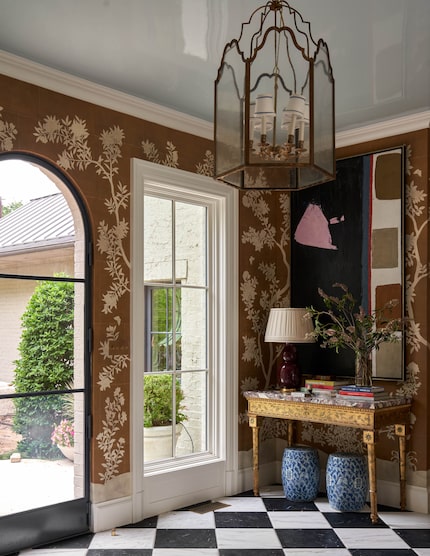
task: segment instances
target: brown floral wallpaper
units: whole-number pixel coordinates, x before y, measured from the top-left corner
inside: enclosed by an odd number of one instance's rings
[[[0,151],[31,153],[47,160],[61,169],[75,185],[88,211],[94,244],[93,291],[92,317],[93,321],[92,392],[93,429],[91,468],[91,482],[103,488],[113,480],[130,473],[130,310],[130,206],[133,202],[130,193],[130,160],[134,157],[206,175],[212,175],[213,165],[212,145],[210,141],[63,95],[4,76],[0,76]],[[264,342],[264,332],[269,309],[276,304],[288,304],[290,290],[290,219],[290,199],[288,193],[248,191],[240,194],[239,237],[239,384],[239,451],[250,451],[251,441],[244,400],[240,393],[244,390],[267,387],[275,382],[277,347]],[[427,430],[430,414],[427,408],[429,345],[428,337],[429,221],[429,132],[421,131],[338,151],[341,157],[397,146],[402,143],[408,145],[408,172],[406,196],[406,257],[407,309],[410,322],[407,347],[407,381],[402,384],[390,383],[390,388],[413,396],[413,419],[409,446],[409,470],[426,471],[429,466]],[[336,445],[346,449],[354,446],[354,438],[335,429],[308,426],[302,428],[302,438],[329,451]],[[282,423],[267,420],[263,428],[263,438],[277,437],[284,433]],[[386,430],[378,456],[390,461],[397,457],[392,444],[384,443],[393,433]],[[125,481],[115,496],[131,494],[129,482]],[[99,500],[110,499],[108,488]]]

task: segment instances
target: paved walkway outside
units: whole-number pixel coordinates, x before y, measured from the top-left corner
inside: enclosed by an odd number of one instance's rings
[[[9,460],[0,460],[0,516],[28,510],[32,508],[39,507],[56,503],[74,498],[74,464],[66,459],[52,461],[33,459],[24,459],[14,464]]]
[[[0,516],[6,515],[60,502],[74,498],[74,464],[66,459],[52,460],[30,459],[24,459],[13,464],[10,459],[0,460]],[[17,438],[12,429],[12,422],[14,410],[13,399],[1,399],[0,404],[0,453],[8,453],[16,447]],[[10,384],[0,381],[0,393],[7,395],[13,392],[13,388]]]

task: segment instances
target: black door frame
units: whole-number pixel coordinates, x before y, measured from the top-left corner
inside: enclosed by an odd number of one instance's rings
[[[91,337],[92,333],[91,320],[91,303],[92,297],[91,280],[92,250],[91,231],[87,211],[82,199],[69,179],[62,173],[60,169],[47,160],[34,155],[19,151],[0,153],[0,162],[4,160],[18,160],[31,163],[44,168],[59,178],[72,194],[81,214],[85,237],[85,273],[83,279],[74,279],[68,280],[84,284],[84,387],[80,388],[60,391],[38,392],[37,395],[73,393],[84,393],[84,423],[85,431],[84,440],[85,444],[84,455],[84,497],[60,503],[46,506],[0,517],[0,556],[11,554],[24,549],[33,548],[89,532],[90,522],[90,430],[91,414],[90,409],[91,393]],[[0,278],[19,278],[41,280],[44,276],[14,276],[0,273]],[[0,395],[0,398],[6,398],[17,397],[17,395]]]

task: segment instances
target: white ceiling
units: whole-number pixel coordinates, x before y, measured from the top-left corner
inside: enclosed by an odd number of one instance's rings
[[[225,43],[239,36],[241,25],[264,0],[0,0],[0,49],[39,63],[211,122],[213,118],[213,96],[214,82]],[[329,47],[336,88],[336,130],[340,131],[430,109],[430,0],[292,0],[291,4],[310,22],[314,39],[323,38]]]

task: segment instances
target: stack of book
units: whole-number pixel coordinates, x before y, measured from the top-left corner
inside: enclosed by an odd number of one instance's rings
[[[382,386],[360,386],[348,385],[350,386],[345,386],[340,389],[337,394],[340,399],[345,399],[351,401],[369,402],[373,402],[388,399],[389,395]]]
[[[338,378],[330,379],[316,379],[310,378],[305,380],[305,389],[311,391],[314,395],[332,396],[339,392],[341,388],[351,384],[351,379],[342,379]]]

